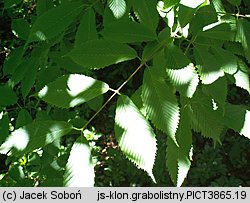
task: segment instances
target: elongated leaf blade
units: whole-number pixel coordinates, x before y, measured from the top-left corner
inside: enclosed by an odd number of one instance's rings
[[[76,74],[66,75],[61,77],[45,86],[40,92],[39,90],[38,96],[43,100],[53,105],[63,108],[70,108],[88,101],[102,94],[103,94],[109,90],[109,86],[105,83],[84,75]]]
[[[169,136],[176,142],[175,134],[178,126],[179,120],[179,109],[177,101],[170,88],[168,87],[163,78],[159,77],[158,78],[153,74],[154,70],[149,68],[145,70],[143,82],[142,97],[143,101],[147,114],[149,118],[156,127],[161,130]]]
[[[238,61],[238,69],[236,73],[234,74],[235,82],[236,86],[237,86],[244,89],[250,93],[250,87],[249,74],[249,70],[245,63],[242,61]]]
[[[183,182],[186,177],[191,165],[190,157],[190,153],[192,149],[192,135],[188,114],[186,109],[181,110],[180,123],[176,134],[176,138],[179,144],[179,147],[177,147],[173,140],[168,138],[167,141],[167,159],[166,164],[170,174],[170,176],[173,182],[177,187],[181,186]]]
[[[18,114],[16,122],[16,129],[24,126],[32,122],[32,118],[29,112],[25,109],[21,109]]]
[[[97,69],[114,64],[125,61],[130,60],[136,57],[136,52],[132,48],[127,45],[119,43],[113,41],[101,40],[93,40],[88,42],[84,43],[79,46],[74,48],[72,51],[67,54],[67,56],[71,57],[73,61],[85,67],[92,68],[97,68]]]
[[[67,162],[66,169],[64,176],[64,186],[69,187],[93,187],[94,185],[94,179],[95,175],[94,170],[94,165],[92,162],[91,149],[85,138],[81,137],[79,137],[75,142],[73,145]]]
[[[72,3],[64,4],[57,7],[49,10],[38,17],[31,29],[28,42],[37,41],[42,41],[50,39],[57,36],[58,35],[64,31],[70,24],[80,13],[83,7],[81,2],[74,2]]]
[[[10,150],[12,151],[12,155],[17,156],[21,156],[26,153],[30,152],[35,149],[42,147],[50,143],[68,133],[72,130],[72,125],[66,122],[60,121],[36,121],[34,122],[29,124],[12,132],[7,139],[1,146],[0,149],[0,153],[6,153]]]
[[[150,125],[145,118],[140,112],[133,102],[126,96],[120,96],[117,103],[115,119],[115,134],[120,147],[123,152],[130,161],[134,163],[137,167],[142,169],[146,171],[153,180],[154,182],[154,177],[152,172],[156,154],[156,137]]]
[[[102,32],[101,32],[105,39],[110,40],[112,40],[123,43],[128,43],[148,41],[152,41],[156,39],[156,34],[149,29],[149,28],[142,24],[129,21],[115,21],[115,22],[106,26]]]
[[[83,43],[92,40],[96,40],[98,37],[96,29],[95,16],[94,10],[91,8],[90,8],[86,10],[86,12],[82,18],[80,22],[80,24],[77,31],[75,39],[75,46],[78,46]]]

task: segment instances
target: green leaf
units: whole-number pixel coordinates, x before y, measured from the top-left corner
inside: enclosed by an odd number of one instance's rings
[[[235,33],[232,29],[228,23],[222,23],[220,24],[215,26],[211,28],[207,29],[204,31],[199,33],[199,35],[205,37],[214,39],[225,40],[233,41],[235,38]]]
[[[22,0],[4,0],[4,8],[7,9],[14,6],[19,5],[17,4],[21,3]]]
[[[137,1],[133,1],[133,6],[134,10],[138,16],[140,22],[144,24],[144,25],[148,27],[153,31],[155,31],[156,27],[158,26],[159,16],[158,12],[156,8],[157,4],[157,0],[149,0],[151,1],[145,0],[135,0]]]
[[[212,49],[211,49],[215,57],[217,62],[219,62],[221,68],[224,72],[232,75],[236,73],[237,69],[237,58],[230,52],[226,50],[219,47],[212,47]]]
[[[187,0],[181,0],[180,3],[181,4],[187,6],[185,7],[196,8],[205,2],[207,0],[197,0],[193,1]]]
[[[204,94],[199,90],[198,89],[190,102],[190,117],[192,126],[194,130],[200,132],[203,136],[211,138],[215,141],[220,141],[220,136],[222,131],[224,127],[223,120],[222,109],[217,107],[211,97],[209,97]]]
[[[104,27],[103,31],[101,33],[104,37],[104,38],[108,40],[112,40],[123,43],[128,43],[148,41],[152,41],[156,39],[156,34],[149,29],[149,28],[142,24],[133,22],[131,21],[117,21],[115,22],[110,24]]]
[[[37,19],[31,29],[28,42],[38,41],[42,41],[50,39],[57,36],[58,35],[63,32],[80,13],[83,7],[83,6],[82,2],[73,2],[75,3],[70,3],[62,5],[59,6],[49,10],[37,18]]]
[[[133,102],[126,96],[120,96],[117,103],[115,119],[115,134],[120,147],[123,152],[130,161],[134,163],[137,167],[142,169],[146,171],[155,183],[154,177],[152,172],[156,154],[156,137],[150,125],[145,118],[140,112]]]
[[[178,20],[180,24],[180,25],[183,29],[188,23],[190,23],[195,13],[195,9],[188,7],[184,5],[180,4],[178,14]]]
[[[216,11],[216,12],[221,13],[226,13],[225,9],[224,8],[223,4],[221,0],[214,0],[211,2],[214,7]]]
[[[75,74],[66,75],[61,77],[45,86],[40,92],[39,90],[38,96],[43,100],[53,105],[63,108],[70,108],[88,101],[102,94],[103,94],[109,90],[109,86],[105,83],[84,75]]]
[[[217,14],[213,6],[212,5],[209,5],[199,8],[194,17],[190,25],[190,31],[195,35],[200,31],[202,31],[203,27],[216,22],[218,21]]]
[[[114,17],[118,19],[122,17],[126,12],[126,1],[124,0],[108,0],[108,5],[110,9],[113,13]]]
[[[235,82],[236,86],[237,86],[246,90],[250,93],[250,89],[249,74],[249,69],[243,61],[239,60],[238,63],[238,68],[237,72],[233,75],[235,79]]]
[[[9,134],[9,117],[7,113],[0,112],[0,144],[4,141]]]
[[[190,60],[187,57],[182,51],[182,50],[177,47],[178,46],[172,45],[170,45],[165,48],[165,53],[167,68],[172,69],[180,69],[185,67],[189,65],[190,64]]]
[[[121,62],[133,59],[137,55],[134,49],[133,49],[127,45],[111,41],[103,40],[93,40],[88,42],[87,42],[80,45],[80,46],[76,47],[70,52],[65,56],[67,56],[71,57],[73,61],[84,67],[91,68],[100,68]]]
[[[142,115],[146,117],[147,114],[145,108],[143,104],[142,97],[142,86],[140,86],[134,93],[131,97],[132,102],[133,102],[140,111],[142,114]]]
[[[50,9],[54,7],[54,2],[50,0],[37,0],[36,3],[36,12],[39,17],[41,15]]]
[[[80,22],[80,24],[76,33],[75,42],[75,47],[78,46],[83,43],[92,40],[96,40],[98,37],[96,29],[95,16],[95,14],[92,8],[88,8],[90,9],[87,9],[85,14],[83,16]]]
[[[8,88],[3,86],[0,86],[0,106],[5,106],[3,107],[14,104],[16,103],[18,99],[15,93],[15,92]]]
[[[11,51],[10,55],[5,59],[4,64],[3,70],[4,74],[4,75],[13,74],[15,70],[21,62],[21,60],[23,53],[24,47],[22,46],[19,47]]]
[[[217,102],[224,108],[227,96],[227,81],[225,77],[222,77],[220,78],[211,84],[207,85],[202,85],[202,89],[204,93],[205,93],[215,100]]]
[[[39,67],[38,63],[37,65],[36,63],[38,59],[39,58],[34,58],[34,63],[32,67],[29,67],[27,68],[31,68],[26,71],[24,76],[21,82],[21,91],[24,99],[26,97],[34,85],[36,78]]]
[[[226,0],[234,6],[239,6],[241,4],[241,0]]]
[[[29,35],[30,30],[30,26],[28,22],[26,20],[22,19],[13,19],[12,22],[12,26],[11,24],[12,30],[13,33],[14,31],[14,34],[18,36],[20,39],[27,40]]]
[[[199,82],[199,78],[197,72],[196,74],[195,68],[192,63],[186,67],[185,68],[176,70],[172,69],[167,69],[166,71],[171,83],[175,86],[178,91],[184,96],[191,98],[195,92]]]
[[[29,112],[25,109],[21,109],[18,114],[16,122],[16,126],[15,127],[16,129],[24,126],[32,122],[33,119],[32,118]]]
[[[164,8],[169,8],[179,3],[181,1],[179,0],[164,0]]]
[[[249,126],[250,120],[250,112],[246,107],[238,105],[234,105],[227,103],[226,107],[225,116],[225,125],[229,128],[231,128],[242,135],[250,139],[250,124]]]
[[[241,43],[244,49],[247,60],[250,61],[250,31],[250,27],[249,29],[250,24],[247,20],[243,19],[239,19],[238,21],[237,19],[237,26],[236,41]]]
[[[103,103],[104,97],[103,99],[103,95],[101,95],[99,96],[94,98],[87,102],[88,106],[93,110],[96,111],[100,109]]]
[[[44,146],[50,143],[68,133],[72,130],[72,126],[69,123],[61,121],[36,121],[34,122],[29,124],[12,132],[5,142],[1,145],[0,149],[0,153],[6,153],[10,150],[12,151],[12,155],[17,156],[21,156],[26,153],[33,151],[33,150]]]
[[[220,77],[224,76],[224,72],[223,71],[220,67],[220,63],[215,60],[215,56],[210,53],[207,49],[206,47],[200,46],[195,46],[194,52],[195,58],[199,73],[201,79],[203,84],[210,84],[217,80]]]
[[[93,187],[94,185],[95,173],[94,169],[94,165],[92,161],[91,148],[87,142],[86,138],[80,137],[74,142],[67,162],[66,169],[66,170],[64,174],[64,186],[69,187]]]
[[[188,115],[187,110],[184,109],[181,111],[180,122],[176,135],[177,142],[179,143],[179,147],[177,147],[173,140],[168,138],[167,141],[167,159],[166,164],[171,178],[173,182],[177,187],[181,186],[183,182],[186,177],[191,165],[190,159],[191,159],[190,155],[192,148],[192,134]]]
[[[148,116],[149,118],[156,127],[164,132],[169,136],[176,142],[175,135],[178,126],[179,120],[179,109],[178,105],[177,100],[172,91],[165,82],[164,79],[157,75],[158,74],[154,75],[154,67],[149,67],[151,68],[146,69],[144,73],[142,95],[143,102]]]

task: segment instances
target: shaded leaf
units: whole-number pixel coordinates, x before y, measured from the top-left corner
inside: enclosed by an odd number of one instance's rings
[[[158,12],[156,8],[157,4],[157,0],[149,0],[151,1],[145,0],[135,0],[137,1],[133,1],[133,6],[134,10],[137,14],[140,22],[147,26],[154,32],[158,24],[159,16]]]
[[[115,134],[120,147],[123,152],[130,161],[134,163],[137,167],[142,169],[146,171],[155,182],[154,177],[152,172],[156,154],[156,137],[150,125],[145,118],[140,112],[133,102],[126,96],[120,96],[117,103],[115,119]]]
[[[28,42],[37,41],[42,41],[50,39],[57,36],[58,35],[64,31],[70,24],[80,13],[83,7],[82,2],[72,2],[70,3],[61,5],[51,9],[44,13],[40,16],[37,19],[31,29]]]
[[[85,67],[92,68],[100,68],[121,62],[125,61],[130,60],[136,57],[136,52],[132,48],[127,45],[119,43],[113,41],[101,40],[94,40],[87,42],[80,45],[76,47],[70,52],[66,55],[72,58],[75,62]]]
[[[81,137],[79,137],[74,143],[71,150],[67,163],[66,168],[66,170],[64,174],[64,186],[69,187],[93,187],[94,185],[95,172],[94,171],[94,165],[92,161],[91,149],[85,138]]]
[[[21,109],[18,114],[16,122],[16,126],[15,127],[16,129],[24,126],[25,125],[26,125],[32,122],[32,118],[29,112],[25,109]]]
[[[189,23],[190,23],[195,13],[195,9],[188,7],[184,5],[180,4],[178,14],[178,20],[182,28],[183,28]],[[193,1],[188,1],[191,2]]]
[[[225,116],[225,125],[229,128],[231,128],[242,135],[250,139],[250,112],[246,107],[238,105],[234,105],[227,103],[226,107]]]
[[[102,94],[103,94],[109,90],[109,86],[105,83],[84,75],[75,74],[66,75],[61,77],[45,86],[40,92],[39,90],[38,96],[43,100],[53,105],[63,108],[70,108],[88,101]]]
[[[9,121],[10,123],[9,117],[7,113],[0,112],[0,144],[4,141],[9,134]]]
[[[30,26],[27,21],[26,21],[23,19],[13,19],[12,22],[12,26],[11,24],[12,30],[13,33],[14,31],[14,34],[18,36],[20,39],[27,40],[29,35],[30,30]]]
[[[165,53],[167,68],[172,69],[180,69],[185,67],[189,65],[190,64],[190,60],[187,57],[182,51],[182,50],[177,47],[178,46],[172,45],[170,45],[165,48]]]
[[[194,55],[195,53],[195,58],[199,73],[201,79],[203,84],[210,84],[217,80],[220,77],[224,76],[224,73],[220,66],[219,62],[216,61],[214,55],[211,54],[206,48],[206,47],[199,46],[195,46]]]
[[[26,153],[33,151],[33,150],[38,148],[43,147],[48,144],[53,142],[53,141],[70,132],[72,128],[72,125],[66,122],[60,121],[36,121],[34,122],[29,124],[12,132],[7,139],[1,146],[0,149],[0,153],[6,153],[10,150],[12,151],[12,155],[17,156],[21,156]]]
[[[80,24],[76,33],[75,42],[75,46],[79,46],[82,43],[92,40],[96,40],[98,37],[96,29],[95,16],[95,14],[92,8],[90,8],[86,10],[86,12],[83,16],[80,22]]]
[[[0,106],[6,106],[11,105],[16,103],[18,99],[14,91],[6,87],[2,86],[0,86]]]
[[[250,89],[249,74],[249,70],[245,63],[242,61],[238,61],[238,69],[236,73],[234,74],[235,82],[236,86],[237,86],[246,90],[250,93]]]
[[[156,39],[156,34],[149,29],[149,28],[142,24],[133,22],[131,21],[117,21],[115,22],[110,24],[104,27],[103,31],[101,33],[104,37],[104,38],[108,40],[112,40],[123,43],[143,42],[144,41],[152,41]]]
[[[142,97],[143,101],[147,114],[149,118],[156,127],[164,132],[169,136],[176,142],[175,135],[178,126],[179,120],[179,109],[178,104],[176,98],[173,94],[173,92],[168,86],[165,82],[164,79],[153,74],[154,70],[150,68],[145,70],[144,74],[142,92]]]

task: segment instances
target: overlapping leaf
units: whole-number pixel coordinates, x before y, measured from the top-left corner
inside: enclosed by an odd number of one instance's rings
[[[172,69],[167,69],[166,71],[171,83],[176,87],[179,92],[183,95],[191,98],[195,92],[197,86],[199,82],[199,78],[197,72],[196,74],[195,68],[192,63],[186,67],[182,69],[176,69],[178,70]]]
[[[165,82],[164,79],[159,76],[157,78],[152,72],[155,70],[150,68],[145,70],[143,82],[142,97],[143,101],[147,114],[149,118],[156,127],[164,132],[169,136],[176,142],[175,135],[178,126],[179,120],[179,109],[177,101],[172,91]]]
[[[94,185],[94,180],[95,174],[94,169],[94,165],[92,161],[91,149],[85,138],[81,137],[79,137],[75,142],[72,147],[69,157],[67,162],[66,169],[64,176],[64,186],[69,187],[93,187]]]
[[[104,40],[94,40],[87,42],[80,45],[76,47],[70,52],[66,55],[72,58],[75,62],[83,66],[83,67],[94,68],[100,68],[121,62],[133,59],[137,55],[134,49],[133,49],[127,45],[112,41]]]
[[[178,47],[174,45],[170,45],[165,48],[165,53],[167,68],[172,69],[180,69],[185,67],[189,65],[190,63],[190,61]]]
[[[101,32],[105,39],[109,40],[113,40],[118,42],[125,43],[141,42],[146,41],[152,41],[156,39],[156,34],[149,29],[149,28],[142,24],[133,22],[131,21],[117,21],[113,23],[106,26],[102,32]]]
[[[18,99],[14,91],[6,87],[2,86],[0,86],[0,106],[6,106],[11,105],[16,103]]]
[[[200,78],[201,78],[203,84],[210,84],[217,80],[220,77],[224,76],[224,73],[220,66],[219,62],[216,61],[214,56],[204,47],[200,46],[196,46],[195,49],[195,54],[196,64],[199,69]]]
[[[159,16],[159,15],[156,8],[157,2],[157,0],[149,0],[151,1],[145,0],[136,0],[138,1],[133,1],[133,6],[134,10],[138,16],[139,17],[139,21],[144,24],[144,25],[149,27],[154,32],[158,24]]]
[[[68,133],[72,130],[72,125],[66,122],[60,121],[36,121],[16,130],[11,133],[5,142],[1,145],[0,149],[0,153],[6,153],[11,150],[13,155],[16,156],[20,156],[33,150],[38,148],[43,147],[48,144]]]
[[[82,20],[81,18],[80,24],[76,33],[75,42],[75,46],[78,46],[82,43],[92,40],[96,40],[98,37],[96,29],[95,16],[95,14],[92,8],[88,8],[90,9],[87,9],[85,15],[83,15]]]
[[[212,98],[207,96],[204,94],[199,90],[197,90],[194,96],[191,100],[190,105],[190,115],[192,127],[195,131],[200,131],[203,136],[211,138],[215,141],[220,141],[220,136],[223,129],[224,128],[223,119],[222,109],[220,108],[215,107]]]
[[[173,140],[168,138],[167,141],[167,157],[166,164],[171,178],[173,182],[177,187],[181,186],[183,182],[186,177],[188,172],[191,165],[190,156],[190,152],[192,148],[192,134],[189,121],[187,110],[184,109],[181,111],[180,122],[176,135],[176,138],[179,144],[179,147],[177,147]]]
[[[235,105],[234,105],[227,103],[226,107],[225,116],[225,125],[229,128],[231,128],[242,135],[250,139],[250,112],[245,106]]]
[[[40,92],[39,90],[38,96],[43,100],[53,105],[63,108],[70,108],[88,101],[102,94],[103,94],[109,90],[109,86],[105,83],[84,75],[75,74],[66,75],[61,77],[45,86]]]
[[[37,19],[31,29],[28,41],[30,42],[35,41],[42,41],[50,39],[57,36],[58,35],[66,29],[70,24],[80,13],[83,7],[81,2],[74,2],[72,3],[64,4],[51,9],[40,16]]]
[[[142,169],[146,171],[153,180],[154,182],[154,177],[152,172],[156,154],[156,140],[155,135],[152,128],[145,118],[140,112],[140,111],[130,99],[126,96],[120,96],[117,103],[115,119],[115,134],[118,142],[121,149],[128,159],[134,163],[137,167]]]
[[[245,63],[242,61],[238,61],[238,69],[236,73],[234,74],[235,82],[236,86],[237,86],[246,90],[250,93],[250,87],[249,74],[249,70]]]

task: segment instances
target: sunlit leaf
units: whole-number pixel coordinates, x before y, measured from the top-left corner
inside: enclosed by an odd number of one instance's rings
[[[169,136],[176,142],[175,135],[179,121],[179,109],[177,101],[172,91],[165,82],[163,78],[159,77],[155,77],[153,73],[155,70],[150,68],[145,70],[143,82],[142,98],[147,114],[149,118],[156,127],[164,132]]]
[[[95,172],[94,171],[94,165],[92,161],[91,149],[85,138],[81,137],[79,137],[74,143],[71,150],[69,157],[67,162],[66,169],[64,176],[64,186],[69,187],[93,187],[94,185]]]
[[[110,9],[113,13],[113,15],[116,16],[114,17],[118,19],[120,18],[125,14],[126,10],[126,1],[124,0],[108,0],[108,5]]]
[[[181,186],[183,182],[186,177],[188,172],[191,165],[190,156],[192,148],[192,132],[190,126],[189,118],[188,115],[187,110],[184,109],[181,111],[180,122],[176,135],[176,138],[179,144],[179,147],[177,147],[173,140],[168,138],[167,141],[167,157],[166,164],[172,180],[177,187]]]
[[[115,134],[119,145],[121,149],[128,159],[132,162],[139,168],[144,169],[155,182],[154,177],[152,172],[156,154],[156,139],[153,130],[150,125],[142,114],[132,101],[126,96],[120,96],[117,103],[115,119]]]
[[[43,147],[48,144],[53,142],[55,140],[68,133],[72,130],[72,125],[66,122],[60,121],[36,121],[16,130],[11,133],[5,142],[1,145],[0,149],[0,153],[6,153],[11,150],[13,156],[20,156],[33,150],[38,148]]]
[[[74,74],[66,75],[61,77],[45,86],[40,92],[39,90],[38,96],[43,100],[49,103],[62,108],[70,108],[88,101],[102,94],[103,94],[109,90],[109,86],[105,83],[84,75]]]
[[[225,123],[228,128],[231,128],[242,135],[250,139],[250,112],[245,106],[235,105],[234,105],[227,103],[226,107],[225,118]]]
[[[193,95],[199,82],[199,78],[197,72],[196,74],[195,68],[192,63],[186,67],[182,69],[176,69],[178,70],[172,69],[168,69],[166,70],[167,74],[170,79],[170,81],[177,89],[181,94],[191,98]]]

